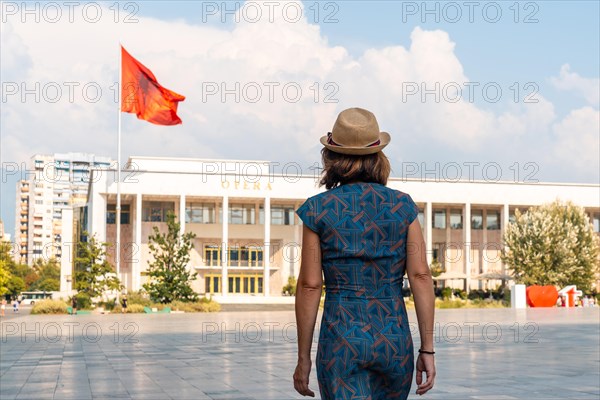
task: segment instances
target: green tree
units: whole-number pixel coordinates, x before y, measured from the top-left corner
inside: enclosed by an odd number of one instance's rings
[[[0,296],[1,296],[9,292],[9,283],[12,277],[11,270],[14,262],[11,256],[11,248],[9,244],[5,242],[0,242]]]
[[[40,257],[34,264],[33,269],[37,278],[34,282],[29,285],[31,290],[58,291],[60,288],[60,266],[58,262],[54,257],[45,262]]]
[[[192,241],[196,235],[190,232],[180,235],[180,223],[176,222],[174,214],[170,211],[167,215],[168,233],[160,233],[158,227],[153,227],[153,233],[149,238],[149,245],[150,253],[153,257],[153,261],[149,266],[147,273],[150,280],[143,286],[154,302],[169,303],[175,300],[186,301],[197,301],[197,295],[193,290],[190,283],[198,275],[187,270],[187,265],[190,259],[190,252],[193,247]]]
[[[436,259],[434,259],[430,264],[430,268],[432,276],[435,277],[440,276],[444,271],[440,262]]]
[[[114,290],[121,290],[122,286],[118,278],[112,265],[108,262],[105,249],[107,244],[98,242],[96,238],[85,233],[85,236],[88,237],[88,241],[82,241],[78,243],[77,256],[75,260],[76,266],[75,281],[74,285],[75,289],[85,294],[92,299],[100,296],[107,291]]]
[[[577,206],[570,202],[563,203],[556,201],[550,204],[534,207],[522,214],[516,211],[514,222],[508,225],[503,239],[508,250],[502,253],[502,259],[512,271],[516,282],[528,285],[555,285],[562,287],[572,284],[585,291],[589,291],[593,281],[600,268],[599,255],[600,250],[599,239],[595,233],[587,215],[582,207]]]
[[[18,296],[26,288],[24,280],[18,276],[12,275],[8,281],[7,286],[7,293],[14,297]]]
[[[29,287],[26,282],[27,282],[26,277],[30,276],[30,278],[34,278],[30,275],[34,272],[31,267],[25,264],[16,263],[11,259],[5,262],[9,271],[13,278],[19,278],[18,282],[17,280],[13,281],[13,287],[16,291],[17,286],[18,287],[24,286],[19,290],[21,291],[29,289]]]
[[[9,291],[8,285],[10,280],[12,276],[9,270],[7,263],[4,258],[4,254],[0,254],[0,296],[2,296]]]

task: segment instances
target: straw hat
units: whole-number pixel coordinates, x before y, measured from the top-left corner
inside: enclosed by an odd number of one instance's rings
[[[370,111],[360,108],[351,108],[343,111],[339,114],[331,132],[319,139],[323,145],[330,150],[338,153],[354,155],[361,155],[372,154],[381,151],[391,140],[390,135],[386,132],[381,132],[375,116]]]

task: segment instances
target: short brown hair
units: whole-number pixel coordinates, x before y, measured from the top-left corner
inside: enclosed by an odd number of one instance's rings
[[[325,148],[321,150],[323,167],[322,177],[320,181],[320,186],[325,186],[327,190],[341,185],[353,182],[372,182],[386,185],[390,174],[391,167],[388,159],[382,151],[373,154],[361,155],[352,155],[337,153]]]

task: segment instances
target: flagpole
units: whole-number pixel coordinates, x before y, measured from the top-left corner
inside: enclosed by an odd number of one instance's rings
[[[119,75],[118,79],[119,83],[118,92],[118,126],[117,149],[117,193],[116,216],[116,241],[115,252],[116,274],[119,281],[121,280],[120,271],[120,253],[121,245],[120,247],[121,237],[120,223],[121,215],[121,120],[122,114],[121,110],[122,106],[122,60],[121,43],[119,43]],[[120,288],[117,292],[116,302],[119,303]]]

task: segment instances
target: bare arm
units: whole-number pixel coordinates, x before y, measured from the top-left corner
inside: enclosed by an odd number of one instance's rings
[[[434,351],[433,340],[434,318],[435,298],[433,290],[433,282],[430,269],[427,263],[426,257],[425,246],[420,224],[416,218],[409,227],[407,242],[407,273],[414,299],[421,341],[421,349],[427,351]],[[423,394],[432,388],[435,375],[435,368],[433,355],[425,354],[419,354],[417,362],[417,373],[416,380],[418,385],[417,394]],[[422,372],[426,373],[427,379],[425,383],[422,383]]]
[[[323,285],[321,258],[320,240],[317,234],[304,225],[303,229],[302,252],[301,266],[297,286],[295,303],[296,319],[298,334],[298,363],[294,376],[294,384],[296,389],[300,394],[314,397],[314,393],[308,387],[308,376],[310,372],[312,339]]]

